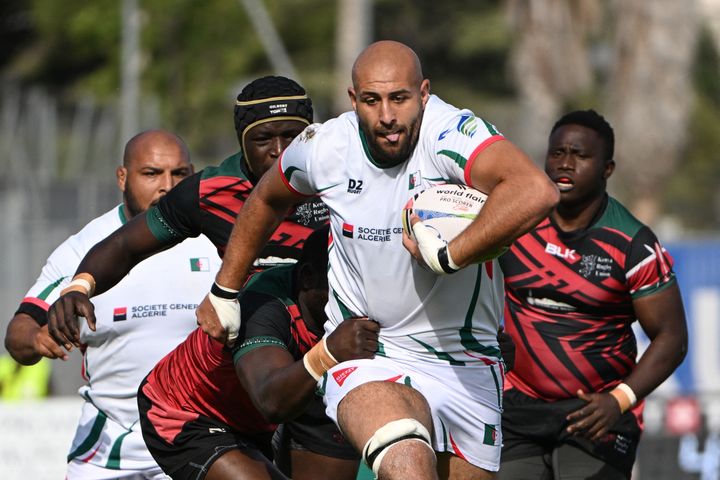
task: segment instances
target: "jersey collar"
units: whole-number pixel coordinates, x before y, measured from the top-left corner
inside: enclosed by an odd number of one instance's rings
[[[373,158],[369,149],[368,142],[366,137],[362,129],[358,128],[362,146],[365,154],[369,161],[375,166],[381,169],[387,169],[395,167],[405,162],[407,159],[402,159],[397,161],[392,164],[388,165],[384,165],[380,164]]]

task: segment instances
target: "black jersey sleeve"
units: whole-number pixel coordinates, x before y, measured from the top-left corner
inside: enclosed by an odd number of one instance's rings
[[[656,236],[649,227],[643,226],[632,239],[626,265],[626,277],[631,295],[636,298],[654,293],[676,281],[673,269],[673,260],[671,256],[660,243]]]
[[[241,295],[240,300],[242,320],[242,335],[243,341],[233,348],[233,358],[235,362],[244,354],[258,347],[273,345],[288,349],[291,342],[291,334],[290,330],[291,316],[283,303],[273,296],[258,292],[248,291]]]
[[[202,232],[202,225],[203,213],[199,204],[199,188],[202,172],[198,172],[182,181],[161,198],[158,204],[149,209],[146,217],[148,226],[157,239],[164,243],[176,243],[190,237],[198,237]]]

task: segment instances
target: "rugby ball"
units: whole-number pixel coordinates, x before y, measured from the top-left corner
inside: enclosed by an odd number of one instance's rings
[[[409,217],[414,214],[418,216],[420,220],[437,232],[438,237],[449,242],[465,229],[473,220],[481,210],[487,198],[487,195],[471,187],[453,184],[444,184],[435,186],[415,194],[406,204],[402,213],[402,220],[404,232],[414,239]]]

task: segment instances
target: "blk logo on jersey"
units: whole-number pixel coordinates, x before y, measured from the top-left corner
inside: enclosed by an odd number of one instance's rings
[[[552,243],[548,242],[545,248],[545,252],[555,256],[573,261],[578,260],[574,249],[566,248],[556,245]]]
[[[354,226],[350,224],[346,223],[343,223],[343,232],[342,230],[343,236],[344,236],[348,238],[353,238],[354,236]]]
[[[123,321],[127,319],[127,307],[116,307],[113,311],[113,321]]]
[[[362,192],[363,180],[349,179],[348,184],[347,192],[350,193],[355,194],[359,194]]]

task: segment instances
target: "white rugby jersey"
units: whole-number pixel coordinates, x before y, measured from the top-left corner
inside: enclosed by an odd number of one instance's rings
[[[427,102],[417,145],[409,160],[395,167],[378,168],[371,159],[354,112],[348,112],[323,124],[310,125],[285,151],[279,163],[283,177],[291,189],[306,195],[318,194],[331,210],[331,242],[329,254],[330,300],[326,309],[330,318],[325,327],[329,334],[342,319],[353,315],[366,316],[380,323],[380,354],[390,357],[418,359],[435,363],[457,363],[479,361],[490,356],[494,361],[499,355],[496,337],[503,306],[503,277],[496,260],[480,265],[472,265],[452,275],[439,276],[420,266],[403,246],[401,212],[412,195],[431,186],[445,183],[470,184],[471,161],[479,151],[502,137],[492,125],[475,116],[472,112],[455,108],[433,95]]]
[[[208,239],[203,236],[189,239],[136,265],[127,276],[112,289],[91,299],[95,307],[96,331],[92,332],[81,318],[80,339],[84,346],[83,375],[88,382],[78,390],[88,403],[83,409],[83,424],[89,421],[88,408],[97,410],[97,417],[86,425],[79,425],[70,456],[104,467],[124,469],[138,469],[156,465],[144,446],[140,433],[136,395],[139,384],[156,363],[197,328],[195,310],[212,283],[221,263],[215,248]],[[50,256],[34,286],[30,289],[23,302],[31,302],[47,310],[72,278],[81,260],[92,247],[125,223],[121,205],[88,223],[81,231],[67,239]],[[115,424],[101,427],[108,420]],[[136,435],[142,448],[132,439]],[[133,435],[126,439],[131,428]]]

